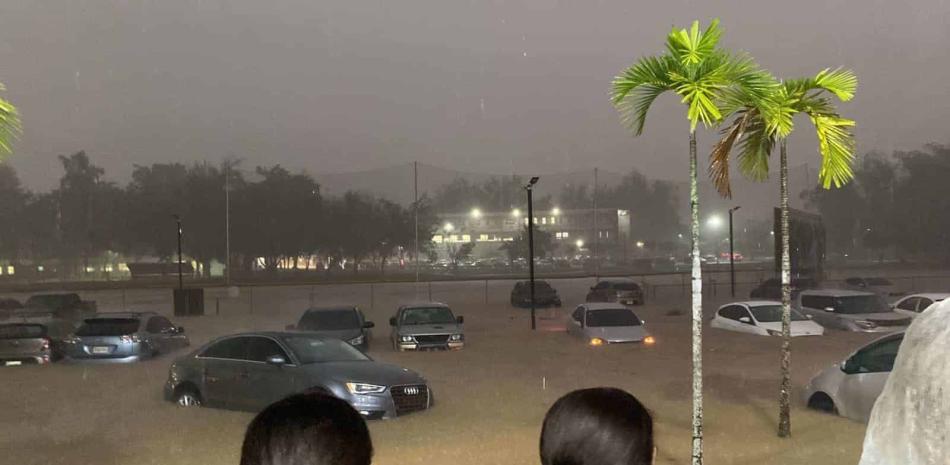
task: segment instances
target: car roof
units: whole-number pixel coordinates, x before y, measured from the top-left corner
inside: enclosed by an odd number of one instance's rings
[[[420,302],[405,304],[399,307],[400,310],[404,309],[415,308],[422,308],[441,307],[448,308],[450,307],[446,304],[439,302],[431,301],[433,302]]]
[[[905,298],[914,297],[924,297],[928,298],[932,300],[942,300],[950,297],[950,293],[915,293],[917,294],[912,294],[905,297]]]
[[[331,311],[348,310],[353,311],[357,310],[357,305],[341,305],[339,306],[313,307],[312,306],[305,311],[306,313],[317,312],[324,312]]]
[[[718,308],[723,308],[727,306],[734,305],[744,305],[750,307],[768,306],[781,305],[781,301],[765,300],[756,300],[752,301],[743,301],[731,302],[723,305]]]
[[[83,320],[87,320],[100,319],[119,318],[140,318],[150,316],[157,316],[157,313],[153,312],[100,312]]]
[[[860,296],[877,295],[875,293],[843,289],[814,289],[812,290],[805,290],[801,291],[800,295],[832,296],[830,297],[839,296]]]
[[[637,283],[632,278],[624,277],[609,277],[607,278],[602,278],[601,277],[600,282],[618,282],[633,283]]]
[[[587,303],[583,304],[587,310],[596,310],[619,309],[623,309],[632,311],[632,309],[621,304],[615,303]]]
[[[336,340],[335,338],[318,335],[312,332],[302,331],[250,331],[221,336],[215,339],[216,340],[235,337],[250,337],[254,336],[261,337],[268,337],[278,339],[293,336],[306,336],[311,338],[331,340],[331,339]]]

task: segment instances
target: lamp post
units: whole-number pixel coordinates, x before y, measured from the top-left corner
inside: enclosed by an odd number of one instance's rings
[[[730,274],[731,296],[735,298],[735,283],[734,252],[733,242],[734,238],[733,233],[733,213],[742,207],[740,206],[736,206],[729,209],[729,232]]]
[[[182,228],[181,219],[179,215],[175,214],[173,216],[177,224],[177,241],[178,263],[178,271],[179,289],[183,289],[183,283],[182,260]]]
[[[527,193],[528,211],[528,237],[529,253],[528,259],[529,273],[530,293],[531,327],[532,331],[536,329],[535,283],[534,270],[533,220],[533,208],[532,193],[533,187],[540,178],[536,176],[531,178],[528,184],[524,186]]]

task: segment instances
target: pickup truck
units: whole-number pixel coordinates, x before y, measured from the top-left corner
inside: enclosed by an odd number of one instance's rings
[[[16,311],[13,315],[20,315],[27,316],[35,313],[37,314],[44,313],[49,314],[54,318],[72,321],[77,323],[88,317],[94,316],[97,312],[97,306],[95,301],[82,301],[77,293],[52,293],[50,294],[37,294],[29,297],[24,304],[24,308]]]

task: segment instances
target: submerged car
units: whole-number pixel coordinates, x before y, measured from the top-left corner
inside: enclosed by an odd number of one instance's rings
[[[355,306],[312,308],[305,311],[297,324],[288,326],[288,330],[304,331],[310,333],[342,340],[364,351],[368,350],[371,333],[370,329],[376,325],[371,321],[366,321],[365,317],[361,311]]]
[[[710,326],[714,328],[765,336],[782,336],[782,306],[780,302],[770,301],[748,301],[731,303],[720,307],[711,321]],[[791,323],[790,332],[792,337],[801,336],[823,335],[824,328],[793,308],[791,312]]]
[[[64,341],[64,351],[68,360],[77,361],[112,363],[133,362],[154,357],[160,353],[172,351],[190,345],[183,327],[173,325],[166,317],[150,312],[118,312],[116,313],[100,313],[98,317],[85,319],[76,331]]]
[[[844,360],[822,371],[809,382],[804,391],[804,399],[808,407],[836,414],[856,421],[867,422],[874,404],[882,392],[888,376],[893,368],[904,334],[900,333],[883,337],[863,347]]]
[[[351,345],[340,340],[301,332],[260,332],[231,335],[216,339],[195,351],[178,359],[171,365],[164,389],[165,399],[184,407],[203,406],[256,411],[291,394],[316,391],[327,393],[349,402],[360,414],[369,419],[391,418],[430,408],[433,402],[431,391],[425,378],[406,368],[377,362]]]
[[[27,364],[44,364],[57,361],[62,358],[62,339],[72,330],[72,326],[63,320],[45,319],[22,319],[16,322],[7,322],[0,325],[0,366],[15,366]]]
[[[794,303],[798,310],[826,328],[858,332],[892,332],[904,330],[911,323],[911,317],[895,312],[879,294],[858,291],[829,289],[804,291],[800,293]]]
[[[777,278],[770,278],[762,282],[750,292],[750,299],[781,300],[782,296],[781,283],[781,279]],[[791,294],[793,300],[800,291],[811,289],[815,289],[819,287],[817,282],[811,278],[792,278],[790,282]]]
[[[896,312],[901,313],[914,318],[933,304],[944,300],[950,296],[950,293],[923,293],[919,294],[915,294],[904,297],[895,302],[893,307]]]
[[[872,292],[880,295],[886,298],[894,298],[906,295],[906,292],[902,290],[895,284],[891,281],[885,278],[875,277],[849,277],[844,280],[846,288],[854,290]]]
[[[645,302],[644,292],[639,284],[630,279],[618,278],[608,278],[600,281],[591,287],[586,297],[586,302],[614,302],[629,305],[643,305]]]
[[[651,345],[655,343],[655,338],[648,333],[642,320],[630,309],[621,304],[613,303],[587,303],[579,306],[574,310],[567,325],[568,333],[583,340],[593,346],[623,343],[642,343],[646,345]]]
[[[550,306],[561,307],[561,300],[557,292],[548,282],[541,280],[535,280],[535,297],[534,301],[536,306]],[[521,307],[529,307],[531,304],[531,296],[530,281],[518,281],[512,290],[510,301],[512,306]]]
[[[463,323],[465,319],[461,316],[456,317],[446,304],[434,303],[427,303],[406,305],[399,308],[395,316],[391,318],[389,322],[392,329],[391,338],[394,349],[398,351],[414,350],[457,349],[463,348],[465,343]]]

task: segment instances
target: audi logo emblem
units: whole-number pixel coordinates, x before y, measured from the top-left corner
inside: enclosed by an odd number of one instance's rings
[[[417,395],[421,392],[419,387],[412,386],[414,387],[406,387],[403,392],[407,395]]]

